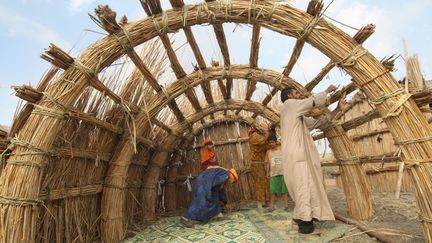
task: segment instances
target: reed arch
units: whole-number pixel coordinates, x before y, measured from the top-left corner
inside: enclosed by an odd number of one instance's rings
[[[112,100],[135,116],[137,135],[145,129],[148,119],[156,114],[141,111],[136,105],[125,101],[101,82],[97,74],[125,54],[130,58],[149,84],[165,101],[180,123],[186,120],[174,100],[170,100],[167,94],[132,48],[158,36],[164,44],[174,72],[180,81],[186,75],[170,45],[167,33],[183,29],[193,49],[199,68],[204,71],[206,67],[189,26],[201,24],[212,24],[216,33],[223,33],[222,23],[229,22],[254,25],[250,63],[251,68],[256,68],[258,55],[257,50],[260,28],[263,27],[297,39],[291,58],[283,72],[284,77],[288,77],[306,41],[332,60],[311,82],[305,86],[305,91],[311,91],[322,78],[335,66],[342,68],[353,78],[353,83],[347,89],[360,88],[376,105],[380,116],[384,118],[392,135],[401,146],[406,162],[412,166],[410,172],[416,187],[416,196],[421,215],[426,242],[432,242],[432,210],[429,203],[432,197],[432,191],[428,184],[430,178],[432,150],[432,134],[413,99],[401,89],[387,68],[360,45],[371,34],[370,27],[363,29],[353,38],[319,17],[322,6],[319,1],[311,1],[306,13],[289,6],[265,0],[252,3],[246,0],[230,1],[209,1],[205,3],[184,7],[181,0],[171,0],[174,9],[163,12],[159,7],[142,4],[149,17],[132,23],[117,24],[108,8],[98,12],[100,25],[110,34],[91,46],[75,59],[52,45],[44,58],[65,70],[45,91],[43,96],[13,142],[13,151],[1,175],[1,208],[0,233],[3,241],[36,241],[36,231],[42,226],[38,215],[43,210],[42,183],[45,177],[43,173],[45,166],[51,162],[45,158],[52,155],[52,145],[66,118],[81,113],[69,109],[76,101],[85,88],[90,86],[104,93]],[[101,236],[104,241],[118,241],[125,237],[126,224],[123,217],[125,181],[114,174],[127,175],[134,148],[126,137],[118,142],[109,158],[110,162],[106,172],[102,197],[102,231]],[[351,167],[358,168],[357,176],[352,178],[366,184],[356,161],[358,151],[347,149],[350,143],[341,125],[336,123],[328,127],[324,135],[329,137],[335,150],[349,152],[337,153],[348,177]],[[148,169],[148,173],[154,173],[144,183],[152,184],[159,173],[158,165],[164,163],[170,154],[167,150],[151,155],[154,166]],[[225,38],[221,35],[216,35],[223,55],[225,70],[231,66]],[[185,94],[198,114],[202,109],[190,88],[179,92]],[[226,103],[231,98],[232,78],[221,76],[228,81],[222,88]],[[119,126],[113,126],[82,115],[79,119],[86,119],[113,131],[119,131]],[[366,214],[357,216],[363,218],[372,215],[370,198],[356,198],[364,203]],[[167,144],[174,146],[182,140],[172,134],[165,139]],[[249,79],[247,97],[251,97],[257,80]],[[274,84],[274,89],[261,103],[266,106],[279,88]],[[208,101],[212,100],[204,81],[201,85]],[[101,186],[92,188],[91,193],[96,194],[102,191]],[[137,138],[151,147],[152,143],[146,138]],[[88,195],[81,188],[75,195]],[[361,191],[365,196],[369,193],[366,185]],[[90,154],[81,156],[96,157]]]

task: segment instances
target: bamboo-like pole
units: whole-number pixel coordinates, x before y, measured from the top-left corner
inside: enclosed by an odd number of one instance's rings
[[[252,36],[251,47],[250,51],[249,64],[252,67],[257,67],[258,65],[258,61],[260,42],[260,26],[258,25],[254,25],[253,27]],[[245,100],[250,100],[256,88],[256,81],[248,80],[246,91],[246,95]]]
[[[358,162],[362,164],[377,163],[389,163],[400,162],[402,157],[398,156],[394,156],[395,152],[391,152],[393,153],[388,153],[384,154],[371,156],[363,155],[359,157],[358,158]],[[344,161],[335,160],[334,161],[321,163],[322,166],[338,166]]]
[[[186,36],[188,42],[191,47],[192,50],[197,61],[198,66],[199,70],[201,70],[206,69],[206,65],[203,57],[199,48],[197,44],[194,36],[190,27],[186,26],[183,29],[183,30]],[[213,97],[211,93],[210,83],[208,82],[203,82],[201,85],[202,90],[205,96],[206,100],[208,104],[212,104],[214,102]],[[181,8],[185,5],[184,4],[183,0],[170,0],[171,5],[175,8]],[[213,115],[212,118],[213,120]]]
[[[400,162],[398,172],[398,177],[396,185],[395,194],[395,198],[399,199],[401,189],[403,176],[404,168],[404,162]]]
[[[161,33],[160,38],[164,46],[166,51],[172,67],[177,78],[178,79],[180,79],[186,76],[186,74],[180,64],[176,54],[171,44],[171,42],[169,38],[166,34],[162,34]],[[198,112],[202,109],[197,97],[193,89],[187,89],[185,92],[186,96],[192,105],[196,112]]]
[[[231,65],[229,52],[228,50],[228,46],[225,35],[223,27],[221,23],[213,23],[213,27],[216,38],[222,54],[224,62],[224,67],[228,67]],[[232,86],[232,81],[234,81],[230,78],[226,78],[226,85],[223,84],[222,80],[218,80],[218,85],[219,85],[223,95],[224,99],[229,99],[231,98]],[[204,0],[207,2],[213,2],[216,0]]]
[[[352,119],[344,122],[341,125],[345,131],[347,131],[355,128],[361,125],[371,121],[380,117],[379,111],[375,109],[370,111],[364,115]],[[420,107],[424,105],[432,102],[432,99],[430,95],[432,92],[432,90],[427,90],[419,92],[413,94],[412,96],[416,104]],[[313,140],[318,140],[323,138],[325,137],[324,133],[319,133],[313,136]]]
[[[319,83],[336,65],[336,63],[332,61],[330,61],[320,72],[318,75],[305,85],[305,87],[308,91],[312,91]],[[366,26],[361,28],[353,37],[353,39],[357,41],[360,45],[361,44],[365,41],[374,33],[375,29],[375,25],[370,24]]]
[[[263,118],[267,119],[270,123],[274,124],[278,124],[280,120],[279,119],[279,115],[273,110],[266,106],[264,106],[260,103],[255,101],[248,101],[231,99],[226,101],[217,102],[210,106],[203,108],[202,112],[193,114],[188,117],[186,122],[171,124],[172,129],[180,132],[187,128],[188,124],[192,124],[200,120],[204,117],[210,114],[218,111],[242,109],[248,111],[260,113]]]
[[[308,30],[304,30],[301,34],[300,38],[298,39],[297,40],[294,46],[293,51],[287,65],[285,67],[282,73],[283,73],[284,76],[289,77],[290,74],[301,53],[309,33]],[[318,16],[320,13],[322,9],[323,5],[321,1],[319,0],[310,0],[310,1],[307,7],[307,13],[314,17],[313,21],[318,20]],[[266,96],[262,102],[263,105],[267,105],[271,100],[276,93],[277,93],[277,89],[273,88],[270,93]],[[311,28],[315,28],[311,21]],[[255,118],[258,114],[255,114],[251,117]]]

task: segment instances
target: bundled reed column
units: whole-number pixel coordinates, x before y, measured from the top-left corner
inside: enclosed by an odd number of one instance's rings
[[[176,183],[177,183],[178,168],[182,163],[182,157],[181,155],[178,151],[173,157],[172,161],[168,168],[167,176],[165,179],[166,183],[165,196],[168,200],[165,201],[165,205],[166,211],[173,211],[173,210],[177,209],[177,200],[176,202],[177,194],[177,187]]]
[[[358,149],[352,141],[347,135],[345,131],[340,124],[333,124],[324,129],[324,133],[329,141],[334,156],[339,162],[339,171],[340,169],[342,183],[346,199],[349,213],[353,218],[362,220],[371,217],[374,212],[372,202],[371,187],[370,182],[363,167],[360,163]]]
[[[173,152],[173,149],[179,145],[180,141],[178,137],[170,134],[164,141],[163,144],[166,144],[168,149],[163,151],[157,151],[154,155],[146,169],[143,179],[141,191],[140,201],[143,208],[143,219],[148,222],[156,219],[156,212],[158,193],[158,188],[157,184],[160,178],[161,170],[168,160]]]
[[[339,36],[329,36],[323,34],[327,39],[333,43],[337,42],[342,46],[334,59],[340,58],[339,65],[345,69],[352,77],[357,86],[361,89],[376,107],[381,117],[386,123],[392,135],[397,143],[401,147],[404,157],[404,161],[411,167],[410,174],[416,187],[416,198],[422,222],[425,239],[426,242],[432,242],[432,187],[431,183],[432,179],[432,131],[426,119],[412,98],[396,81],[389,71],[376,59],[361,46]]]

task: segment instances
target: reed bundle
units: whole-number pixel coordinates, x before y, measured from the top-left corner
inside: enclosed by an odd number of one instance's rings
[[[424,79],[421,70],[418,55],[412,55],[414,56],[408,58],[406,62],[407,70],[406,78],[409,82],[409,86],[415,89],[423,89],[425,88]]]
[[[348,209],[349,212],[352,217],[358,219],[367,219],[373,215],[371,188],[369,180],[366,178],[364,170],[358,159],[359,154],[360,154],[358,149],[340,125],[333,128],[325,130],[324,132],[330,143],[334,157],[340,161],[339,168],[343,187],[346,197]]]
[[[131,225],[137,218],[141,218],[144,211],[143,206],[139,201],[141,193],[141,187],[135,186],[143,184],[140,176],[146,167],[144,165],[135,170],[130,170],[130,176],[128,176],[128,167],[135,159],[150,158],[154,155],[146,147],[137,152],[134,160],[135,149],[129,137],[124,137],[118,146],[122,148],[122,144],[128,144],[129,153],[120,149],[116,150],[111,161],[112,165],[105,176],[105,184],[102,195],[101,212],[103,219],[101,227],[101,235],[102,239],[122,239],[125,234],[125,225]],[[151,86],[145,84],[145,77],[139,70],[135,70],[121,93],[124,95],[134,92],[135,96],[129,96],[136,98],[131,99],[144,108],[144,113],[148,112],[149,101],[148,97],[153,91]],[[153,41],[146,44],[142,50],[143,58],[154,75],[158,77],[163,73],[166,68],[165,56],[161,54],[162,47],[159,42]],[[135,117],[128,127],[134,126],[132,132],[148,137],[162,135],[161,129],[155,129],[154,127],[148,126],[146,131],[139,131],[137,127],[137,122]],[[132,188],[128,189],[129,184],[135,185]],[[126,155],[127,157],[121,157]]]
[[[429,138],[432,134],[415,103],[406,96],[383,65],[359,45],[360,41],[352,38],[316,15],[299,11],[287,5],[271,1],[211,1],[201,4],[184,7],[181,1],[171,1],[175,9],[162,13],[159,0],[143,1],[142,5],[150,17],[129,23],[122,21],[120,25],[115,21],[116,15],[107,5],[96,9],[97,18],[92,19],[110,34],[98,41],[75,59],[54,45],[48,48],[43,58],[65,70],[42,90],[43,95],[34,113],[30,110],[17,128],[15,147],[0,178],[0,235],[5,242],[54,240],[61,241],[93,241],[101,236],[104,241],[120,241],[125,237],[127,226],[139,218],[155,219],[157,209],[163,207],[163,200],[158,192],[161,179],[173,173],[183,176],[197,173],[197,164],[191,163],[199,158],[198,151],[188,151],[172,162],[181,161],[186,165],[170,170],[167,166],[173,150],[185,141],[183,136],[188,131],[194,131],[194,123],[209,115],[232,115],[228,110],[250,110],[240,115],[254,117],[260,115],[274,123],[278,123],[278,115],[266,107],[277,90],[292,84],[303,94],[309,94],[309,90],[282,75],[253,67],[231,65],[222,23],[226,22],[255,24],[282,34],[304,40],[318,49],[333,61],[328,70],[335,66],[344,68],[365,95],[375,102],[378,114],[384,118],[390,132],[401,147],[407,162],[412,163],[410,173],[416,188],[417,200],[422,217],[426,241],[432,242],[432,211],[430,204],[432,193],[430,188],[432,144]],[[222,53],[224,66],[207,68],[196,47],[194,51],[198,64],[197,71],[189,75],[184,74],[166,35],[184,27],[188,40],[193,44],[190,25],[212,23]],[[361,166],[346,164],[341,166],[342,174],[351,176],[344,179],[344,184],[353,186],[346,189],[350,207],[359,218],[371,216],[369,187]],[[178,80],[165,89],[159,84],[157,72],[147,59],[136,54],[134,48],[156,37],[160,37]],[[235,78],[266,82],[274,87],[273,91],[262,103],[231,100],[232,83]],[[99,73],[123,56],[127,56],[137,68],[138,77],[122,86],[118,82],[120,75],[113,79],[98,77]],[[340,126],[326,131],[337,158],[347,161],[360,154]],[[102,163],[97,159],[79,157],[61,158],[54,163],[50,151],[68,146],[75,149],[86,149],[112,155],[110,163]],[[111,131],[67,117],[71,109],[80,110],[125,131],[122,136],[114,136]],[[247,151],[246,144],[224,145],[224,165],[247,167],[248,155],[239,151]],[[251,196],[249,178],[245,178],[228,193],[231,200],[236,201]],[[223,125],[209,132],[215,136],[229,136],[245,137],[246,129],[235,129],[233,125]],[[192,88],[202,84],[209,106],[201,110],[194,97]],[[137,136],[166,145],[166,150],[153,151],[151,147],[137,145]],[[179,106],[183,104],[180,94],[186,94],[197,113],[186,117]],[[190,194],[184,186],[177,186],[176,199],[180,206],[187,206]],[[212,79],[219,80],[220,92],[208,84]],[[222,93],[223,101],[214,102],[212,94]],[[369,35],[367,31],[356,36],[363,40]],[[246,96],[250,96],[253,89],[251,84]],[[102,199],[97,196],[102,185]],[[46,202],[40,199],[51,198],[56,200]],[[353,89],[352,85],[345,88],[347,92]],[[250,60],[255,63],[256,52]],[[163,53],[158,47],[154,52]],[[355,207],[354,199],[360,202]],[[178,181],[169,181],[177,185]]]

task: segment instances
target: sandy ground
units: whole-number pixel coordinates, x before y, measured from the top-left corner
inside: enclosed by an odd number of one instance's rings
[[[393,193],[373,193],[375,215],[370,219],[357,222],[368,227],[369,228],[382,233],[386,233],[392,238],[392,242],[424,242],[422,232],[421,222],[418,219],[418,212],[416,207],[414,195],[411,193],[402,193],[399,199],[395,198]],[[349,218],[345,197],[342,189],[335,187],[329,188],[328,196],[335,213],[345,217]],[[332,242],[377,242],[377,240],[369,236],[353,226],[351,226],[351,230],[345,234],[342,238],[338,239]]]

